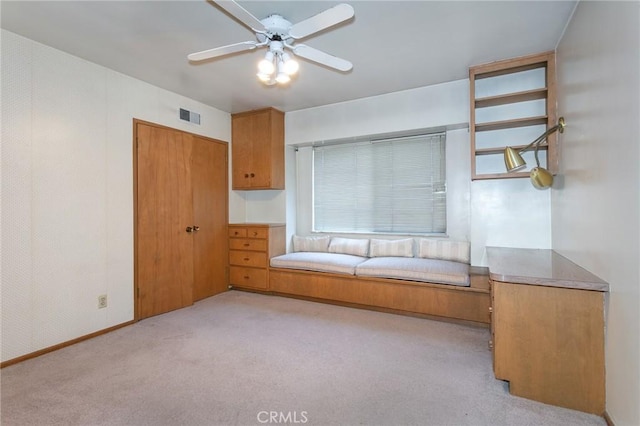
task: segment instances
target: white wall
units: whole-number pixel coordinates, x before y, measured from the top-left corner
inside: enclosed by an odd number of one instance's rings
[[[290,112],[286,116],[285,134],[287,145],[302,145],[337,139],[355,138],[367,135],[406,131],[417,129],[450,127],[447,133],[448,217],[448,234],[455,239],[469,239],[472,244],[472,265],[486,265],[485,249],[486,245],[496,245],[535,248],[550,248],[550,197],[548,191],[538,191],[525,179],[517,179],[470,182],[470,161],[469,134],[467,129],[452,130],[469,121],[469,80],[461,80],[452,82],[325,106]],[[310,149],[301,149],[298,153],[298,220],[296,232],[304,234],[311,230],[310,171],[299,169],[310,165]],[[522,220],[534,211],[537,219],[524,226]],[[511,232],[517,228],[518,233]]]
[[[560,176],[552,191],[552,243],[554,249],[608,282],[611,289],[607,311],[606,361],[607,411],[616,426],[639,425],[640,421],[640,267],[640,149],[640,2],[580,2],[557,49],[558,95],[559,110],[568,124],[560,144]]]
[[[2,64],[2,357],[4,361],[128,321],[133,319],[133,117],[230,142],[230,114],[220,111],[2,30]],[[200,112],[202,125],[198,126],[178,119],[179,107]],[[243,201],[231,196],[230,217],[243,215]],[[97,310],[97,296],[108,294],[108,308]]]
[[[481,180],[472,182],[471,197],[471,221],[472,263],[476,265],[487,265],[485,247],[495,246],[502,247],[536,248],[551,249],[550,191],[535,190],[529,179],[505,179],[503,180]]]

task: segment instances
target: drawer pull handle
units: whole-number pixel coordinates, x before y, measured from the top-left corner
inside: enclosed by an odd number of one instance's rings
[[[246,279],[250,279],[250,277],[245,275],[243,278]]]
[[[250,175],[252,178],[256,176],[254,175],[256,174],[252,173]]]
[[[253,235],[256,236],[258,235],[258,232],[254,231]]]
[[[245,247],[249,247],[251,245],[249,243],[245,243],[244,245]]]
[[[245,261],[249,261],[250,259],[245,257],[244,260]]]

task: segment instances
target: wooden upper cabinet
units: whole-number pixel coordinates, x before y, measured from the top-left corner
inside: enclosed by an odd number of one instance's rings
[[[236,190],[284,189],[284,113],[273,108],[267,108],[232,115],[232,188]]]

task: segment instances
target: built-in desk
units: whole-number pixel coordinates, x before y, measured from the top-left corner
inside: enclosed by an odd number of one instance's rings
[[[552,250],[502,248],[488,247],[487,252],[491,285],[491,322],[494,371],[496,378],[510,382],[510,392],[515,395],[555,405],[601,415],[605,409],[604,324],[604,297],[609,288],[607,283]]]

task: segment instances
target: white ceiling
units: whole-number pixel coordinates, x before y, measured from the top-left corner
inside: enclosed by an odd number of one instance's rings
[[[348,1],[355,9],[355,19],[302,41],[307,45],[353,62],[353,70],[347,73],[338,72],[301,59],[300,73],[287,87],[265,86],[256,79],[256,64],[264,55],[264,48],[199,63],[191,63],[186,59],[189,53],[243,41],[255,40],[253,32],[225,13],[212,2],[203,0],[172,1],[1,1],[0,15],[2,28],[85,59],[228,112],[237,112],[269,106],[291,111],[467,78],[469,66],[555,49],[577,1]],[[335,1],[238,1],[259,20],[276,12],[295,24],[339,3]]]

